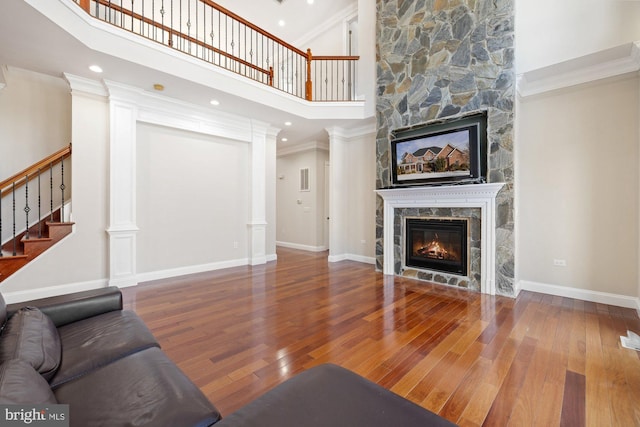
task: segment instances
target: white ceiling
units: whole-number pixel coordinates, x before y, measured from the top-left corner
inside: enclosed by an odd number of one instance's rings
[[[326,142],[328,138],[324,129],[329,126],[350,126],[361,124],[362,120],[312,120],[296,116],[272,106],[267,106],[238,97],[231,93],[200,85],[192,79],[164,72],[91,49],[55,24],[33,8],[24,0],[0,0],[0,55],[0,65],[7,65],[56,76],[67,73],[92,79],[98,79],[87,68],[87,63],[99,63],[106,71],[99,77],[152,91],[153,83],[162,83],[166,88],[163,95],[202,105],[214,98],[220,100],[219,110],[254,118],[284,128],[278,138],[288,137],[287,146],[317,141]],[[220,0],[220,5],[252,22],[284,40],[301,40],[312,31],[313,27],[358,0],[315,0],[313,5],[307,4],[307,0],[284,0],[282,5],[275,0]],[[281,126],[286,120],[295,123],[290,127]],[[277,24],[281,18],[287,23],[283,28]],[[51,2],[60,0],[29,0]]]
[[[320,25],[337,13],[350,6],[357,4],[357,0],[313,0],[313,4],[308,4],[307,0],[283,0],[281,4],[276,0],[215,0],[217,4],[244,18],[283,40],[305,51],[307,46],[300,46],[295,44],[301,40],[306,40],[306,35],[312,32],[314,28]],[[277,24],[281,19],[286,23],[282,27]]]

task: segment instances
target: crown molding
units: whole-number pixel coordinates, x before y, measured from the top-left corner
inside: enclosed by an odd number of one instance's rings
[[[280,157],[293,154],[307,151],[318,150],[329,151],[329,145],[327,142],[319,141],[312,141],[306,143],[297,145],[280,148],[277,151],[277,157]]]
[[[81,94],[86,95],[103,98],[108,96],[109,94],[104,84],[100,81],[90,79],[63,72],[63,77],[67,82],[73,95]]]
[[[316,27],[293,42],[293,46],[302,46],[307,44],[312,40],[327,32],[332,27],[358,15],[358,8],[357,1],[339,11]]]
[[[264,128],[265,133],[269,125],[252,119],[218,111],[213,108],[208,108],[149,92],[139,88],[111,81],[105,81],[104,84],[108,91],[110,100],[115,101],[132,103],[138,107],[137,121],[180,129],[213,136],[222,137],[239,141],[248,142],[252,141],[252,126]]]
[[[636,41],[552,65],[520,74],[517,81],[517,91],[520,97],[526,97],[560,89],[635,72],[640,71],[640,41]]]

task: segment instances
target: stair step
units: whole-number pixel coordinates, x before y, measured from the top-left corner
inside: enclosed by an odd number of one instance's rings
[[[21,235],[16,250],[17,254],[13,256],[12,242],[7,243],[2,250],[3,255],[0,259],[0,283],[19,269],[54,245],[72,232],[75,223],[71,222],[66,223],[46,222],[43,228],[43,233],[44,237],[37,237],[37,232],[30,231],[28,239]]]
[[[49,237],[43,238],[28,238],[30,239],[22,238],[21,242],[23,246],[24,254],[28,256],[33,258],[37,256],[43,252],[51,246],[53,239]]]
[[[0,257],[0,262],[4,260],[5,261],[9,261],[17,259],[27,258],[29,256],[17,251],[15,257],[12,253],[12,251],[4,251],[3,249],[2,253],[2,257]]]
[[[4,256],[0,258],[0,282],[2,281],[29,262],[29,257],[26,255],[18,255],[14,256],[10,255],[11,256]]]

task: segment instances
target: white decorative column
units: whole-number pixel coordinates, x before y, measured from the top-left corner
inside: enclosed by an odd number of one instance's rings
[[[348,202],[347,198],[346,165],[347,158],[346,151],[347,136],[343,128],[337,127],[326,128],[329,135],[330,151],[330,211],[329,252],[328,262],[337,262],[346,259],[346,241],[345,241],[347,221],[346,220]]]
[[[496,227],[496,196],[505,183],[491,183],[489,184],[476,184],[434,187],[412,187],[382,190],[375,191],[384,199],[383,210],[383,274],[388,275],[394,275],[395,256],[394,251],[394,221],[396,208],[481,208],[481,292],[492,295],[496,294],[495,283]]]
[[[138,229],[136,223],[136,125],[138,113],[138,107],[131,99],[131,94],[121,91],[115,83],[105,83],[109,91],[110,117],[110,145],[109,208],[109,225],[107,231],[109,235],[109,284],[120,287],[132,286],[137,284],[136,254],[136,237]]]
[[[248,225],[250,242],[249,253],[249,261],[250,265],[266,264],[267,260],[266,246],[267,242],[267,185],[266,181],[267,161],[267,143],[273,143],[277,134],[279,129],[271,128],[267,123],[252,121],[250,176],[251,196],[251,217]]]
[[[266,185],[266,221],[267,225],[266,230],[266,240],[265,249],[267,262],[277,260],[276,247],[276,223],[277,219],[276,210],[276,182],[277,152],[277,137],[281,129],[273,127],[268,127],[266,134],[266,173],[264,178]]]

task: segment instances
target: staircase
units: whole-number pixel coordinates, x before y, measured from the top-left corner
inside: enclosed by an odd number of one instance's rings
[[[64,220],[65,198],[65,183],[64,169],[66,165],[68,174],[71,145],[47,157],[15,175],[0,183],[0,234],[1,238],[0,253],[0,283],[60,241],[72,232],[74,223]],[[37,213],[38,219],[33,223],[28,219],[31,212]]]

